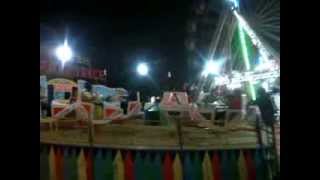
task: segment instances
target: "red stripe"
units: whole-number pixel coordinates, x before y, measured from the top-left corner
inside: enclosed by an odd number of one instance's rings
[[[246,163],[246,165],[248,172],[248,180],[256,180],[256,171],[254,162],[252,156],[250,152],[244,152],[245,159]]]
[[[65,108],[60,108],[56,107],[54,108],[53,109],[53,115],[56,115],[57,114]]]
[[[220,180],[222,179],[221,176],[220,158],[219,157],[217,153],[218,152],[215,152],[212,158],[212,162],[213,166],[212,168],[213,174],[213,180]]]
[[[125,162],[125,180],[134,180],[134,169],[133,165],[134,166],[132,158],[130,151],[128,151],[126,155]]]
[[[86,165],[87,164],[86,168],[87,180],[93,180],[93,165],[92,154],[89,150],[86,154],[85,152]]]
[[[56,148],[58,149],[55,149],[55,159],[56,165],[55,163],[56,169],[56,176],[57,180],[63,180],[63,158],[62,153],[60,148]]]
[[[164,180],[173,180],[173,171],[172,160],[169,154],[170,153],[166,153],[164,163]]]

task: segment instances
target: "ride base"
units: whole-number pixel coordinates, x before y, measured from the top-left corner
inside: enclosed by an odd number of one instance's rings
[[[133,120],[118,124],[108,124],[95,127],[93,142],[89,144],[89,132],[86,125],[77,128],[61,127],[56,131],[45,127],[41,127],[40,134],[40,143],[45,144],[53,144],[55,145],[93,147],[124,149],[142,149],[146,150],[159,149],[179,149],[179,140],[177,131],[175,126],[156,126],[144,125],[143,120]],[[208,128],[190,127],[182,126],[182,139],[183,149],[187,150],[226,149],[254,149],[259,147],[257,133],[255,126],[248,123],[243,122],[241,123],[230,123],[227,127],[212,126]],[[262,134],[262,140],[263,144],[266,144],[266,138],[263,132]]]

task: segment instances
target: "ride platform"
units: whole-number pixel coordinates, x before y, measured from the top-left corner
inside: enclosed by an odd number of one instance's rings
[[[40,135],[40,143],[69,146],[78,146],[104,148],[127,149],[142,149],[146,150],[159,149],[179,149],[180,142],[177,131],[175,126],[158,126],[144,125],[143,120],[131,120],[121,124],[106,124],[95,127],[93,142],[89,144],[89,130],[86,125],[77,128],[63,127],[56,131],[41,126]],[[259,147],[257,132],[254,126],[249,123],[229,123],[228,126],[223,127],[215,126],[208,126],[204,128],[182,126],[182,141],[183,149],[187,150],[216,149],[250,149]],[[266,144],[266,138],[263,132],[262,134],[262,141],[265,146]]]

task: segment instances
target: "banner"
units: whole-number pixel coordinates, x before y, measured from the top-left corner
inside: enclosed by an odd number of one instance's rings
[[[66,66],[63,68],[62,67],[60,64],[56,64],[50,63],[47,61],[40,61],[40,72],[43,73],[47,74],[64,76],[68,77],[81,78],[99,80],[104,80],[106,77],[106,71],[104,70],[99,69],[89,68],[76,67]]]

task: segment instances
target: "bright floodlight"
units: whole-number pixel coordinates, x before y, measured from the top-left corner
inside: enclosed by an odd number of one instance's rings
[[[202,75],[206,76],[210,74],[214,75],[218,75],[220,71],[220,63],[221,62],[217,61],[210,60],[206,62],[204,69],[202,73]]]
[[[142,76],[146,76],[147,75],[149,71],[148,66],[144,63],[142,63],[137,66],[137,70],[138,74]]]
[[[230,3],[231,3],[232,6],[236,8],[240,7],[239,6],[239,4],[238,0],[226,0]]]
[[[67,40],[65,40],[63,45],[62,45],[58,47],[57,47],[56,51],[56,55],[58,59],[62,62],[62,66],[63,65],[67,62],[70,61],[73,55],[72,51],[68,44]]]

